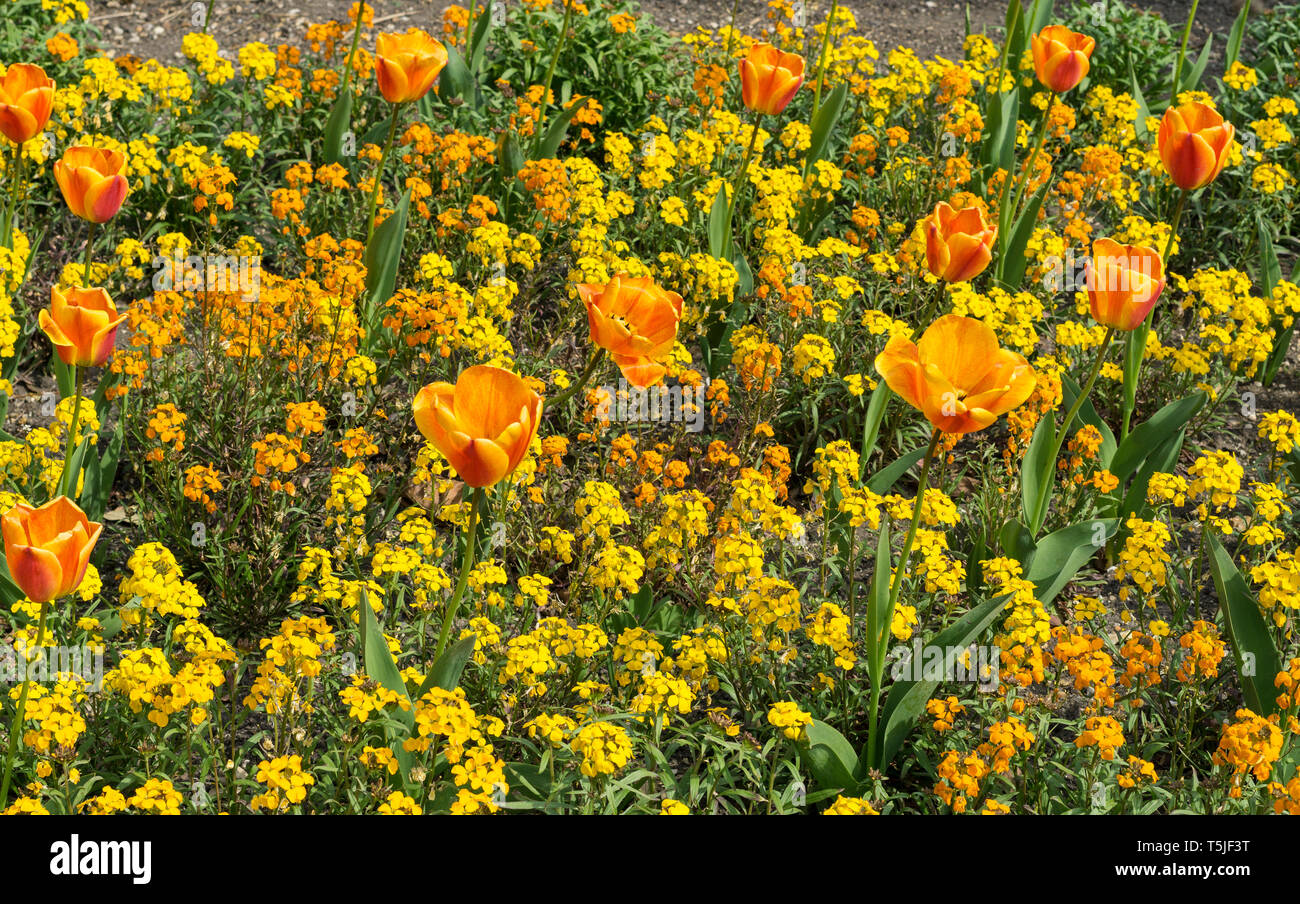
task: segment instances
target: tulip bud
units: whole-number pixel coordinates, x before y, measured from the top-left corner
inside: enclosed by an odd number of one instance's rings
[[[75,592],[84,579],[92,551],[102,531],[102,524],[91,522],[80,508],[64,495],[36,508],[20,502],[0,519],[4,541],[6,562],[13,580],[32,602],[45,603]]]
[[[1142,324],[1162,293],[1165,283],[1162,259],[1157,251],[1143,246],[1123,245],[1110,239],[1101,239],[1093,243],[1092,258],[1087,267],[1085,283],[1093,318],[1099,323],[1123,331],[1130,331]]]
[[[1074,88],[1089,72],[1091,55],[1095,47],[1095,40],[1088,36],[1074,32],[1062,25],[1049,25],[1031,37],[1031,47],[1035,71],[1040,83],[1057,94],[1062,94]]]
[[[51,114],[54,96],[55,84],[40,67],[32,64],[20,63],[9,66],[0,80],[0,132],[16,144],[22,144],[33,139],[45,129]]]
[[[679,294],[661,289],[650,277],[635,278],[617,275],[605,286],[582,284],[577,289],[588,310],[590,341],[608,351],[628,382],[641,389],[659,382],[667,369],[660,361],[672,352],[683,307],[683,299]]]
[[[126,318],[125,314],[119,316],[112,300],[103,288],[87,288],[75,287],[64,290],[56,285],[51,291],[50,309],[40,311],[38,317],[39,326],[53,344],[60,358],[65,364],[83,367],[103,365],[113,351],[117,328]]]
[[[997,235],[997,227],[987,224],[980,208],[970,207],[957,211],[945,202],[940,202],[931,216],[924,221],[927,267],[933,275],[950,283],[968,281],[981,273],[991,261],[992,247]]]
[[[1212,108],[1199,102],[1189,102],[1168,109],[1163,117],[1157,138],[1157,149],[1165,169],[1177,186],[1186,191],[1193,191],[1207,185],[1217,177],[1228,161],[1234,137],[1234,127]]]
[[[428,92],[446,64],[449,57],[445,47],[422,30],[412,29],[405,34],[381,33],[376,39],[376,75],[381,93],[390,103],[398,104],[420,99]]]
[[[74,146],[66,151],[61,159],[54,164],[53,171],[67,205],[75,215],[92,223],[101,224],[109,220],[118,212],[128,193],[128,185],[126,177],[126,157],[118,151],[84,146]]]
[[[750,48],[747,55],[739,64],[742,87],[743,102],[748,109],[763,114],[779,114],[787,107],[803,83],[804,79],[805,61],[800,55],[780,51],[770,43],[755,43]]]

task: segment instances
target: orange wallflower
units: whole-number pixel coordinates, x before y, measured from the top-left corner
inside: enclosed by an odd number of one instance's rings
[[[781,113],[791,101],[804,82],[805,60],[796,54],[782,52],[769,43],[754,43],[739,64],[742,86],[743,101],[746,107],[756,112],[769,115]]]
[[[875,366],[893,391],[924,414],[934,427],[947,434],[964,434],[988,427],[1002,414],[1022,404],[1031,395],[1036,383],[1035,373],[1022,355],[999,347],[994,330],[982,321],[951,314],[938,318],[915,344],[901,335],[895,335],[875,360]]]
[[[1062,25],[1049,25],[1031,37],[1031,46],[1035,72],[1040,82],[1046,87],[1058,94],[1062,94],[1074,88],[1089,72],[1091,55],[1095,47],[1095,40],[1088,36],[1074,32]]]
[[[1135,245],[1123,245],[1106,237],[1094,242],[1086,273],[1086,288],[1092,315],[1097,322],[1124,331],[1133,330],[1143,322],[1163,291],[1165,280],[1160,254],[1151,248]]]
[[[418,392],[413,402],[414,416],[421,433],[443,454],[467,485],[477,488],[492,486],[513,472],[525,456],[539,422],[542,400],[519,376],[501,368],[477,364],[461,372],[455,385],[444,382],[430,383]]]
[[[64,290],[56,286],[52,289],[50,309],[39,311],[38,320],[39,326],[53,344],[60,358],[65,364],[83,367],[103,365],[113,351],[117,328],[127,317],[126,313],[119,316],[112,300],[103,288],[88,288],[74,287]]]
[[[31,140],[44,130],[51,114],[53,104],[55,84],[46,74],[42,68],[33,64],[20,63],[9,66],[0,81],[0,131],[11,141],[20,144]]]
[[[1164,115],[1157,138],[1157,148],[1164,167],[1176,185],[1188,192],[1204,187],[1215,179],[1227,163],[1234,136],[1234,127],[1212,108],[1199,102],[1189,102],[1168,109]]]
[[[933,214],[925,221],[927,266],[935,276],[949,282],[962,282],[972,279],[987,267],[991,259],[991,249],[997,235],[997,227],[987,224],[979,207],[970,207],[957,211],[945,202],[939,202]]]
[[[75,215],[92,223],[105,223],[118,212],[128,193],[128,184],[125,174],[127,157],[118,151],[84,146],[75,146],[68,149],[60,160],[54,164],[53,171],[67,205]]]
[[[422,30],[412,29],[405,34],[381,33],[376,40],[375,70],[380,90],[385,99],[394,104],[398,104],[420,99],[428,92],[446,64],[448,57],[445,47]]]
[[[66,496],[60,496],[38,508],[20,502],[1,518],[6,561],[13,580],[32,602],[45,603],[70,594],[79,587],[86,573],[92,551],[102,531],[102,524],[90,522],[84,512]]]
[[[659,361],[670,353],[674,345],[683,308],[683,299],[679,294],[661,289],[650,277],[634,278],[624,275],[615,277],[605,286],[579,284],[578,291],[587,308],[591,342],[609,351],[629,383],[640,388],[651,386],[662,378],[667,368]]]

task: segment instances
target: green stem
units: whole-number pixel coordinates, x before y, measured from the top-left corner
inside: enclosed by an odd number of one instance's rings
[[[880,697],[882,688],[886,637],[892,624],[892,619],[901,591],[903,575],[906,571],[921,517],[930,470],[942,433],[934,426],[930,443],[924,459],[913,506],[913,513],[908,532],[901,551],[899,564],[892,578],[888,606],[881,625],[876,623],[875,600],[868,603],[868,651],[871,686],[871,697],[869,711],[868,764],[874,768],[879,766],[877,754],[877,735]]]
[[[88,288],[92,288],[92,276],[91,272],[92,260],[92,254],[97,227],[97,224],[90,222],[88,225],[88,234],[83,261],[83,287]]]
[[[1192,6],[1183,33],[1179,52],[1175,65],[1170,104],[1176,106],[1179,86],[1192,26],[1200,0],[1193,0]]]
[[[485,490],[480,487],[474,489],[470,517],[466,529],[466,545],[458,581],[444,619],[433,661],[437,663],[445,650],[453,624],[458,614],[470,572],[475,565],[476,537],[479,514]]]
[[[366,247],[368,251],[375,229],[374,222],[385,163],[394,141],[400,109],[400,104],[393,104],[389,128],[385,145],[381,154],[374,180],[367,221],[368,225]]]
[[[1108,326],[1089,376],[1063,421],[1061,428],[1056,432],[1051,453],[1045,460],[1048,464],[1047,473],[1043,475],[1037,498],[1035,502],[1031,534],[1036,537],[1046,516],[1047,498],[1054,484],[1056,459],[1074,421],[1077,414],[1088,397],[1104,363],[1116,327]]]
[[[1057,96],[1056,92],[1051,91],[1043,115],[1038,132],[1035,145],[1027,162],[1024,177],[1017,186],[1010,209],[1010,218],[1004,222],[1009,226],[1014,223],[1019,211],[1019,207],[1028,184],[1033,175],[1033,168],[1037,158],[1045,143],[1047,127],[1050,120],[1051,110]]]
[[[544,402],[544,407],[548,409],[556,407],[566,402],[580,391],[594,373],[603,356],[604,349],[597,347],[593,352],[584,370],[576,382],[572,383],[566,390]]]
[[[358,11],[350,49],[346,61],[340,96],[348,91],[353,73],[353,64],[358,46],[365,7],[364,0],[359,0]]]
[[[833,0],[825,28],[819,59],[816,81],[814,87],[814,99],[810,121],[815,121],[820,107],[820,101],[823,81],[825,73],[829,40],[838,6],[838,0]]]
[[[740,168],[733,181],[731,197],[728,206],[724,234],[724,259],[730,261],[732,254],[733,244],[732,229],[734,213],[739,199],[740,192],[754,153],[761,121],[761,114],[756,114],[752,126],[751,138]]]
[[[543,91],[540,99],[541,111],[534,139],[535,149],[540,143],[548,110],[551,87],[558,60],[565,47],[572,18],[572,0],[566,0],[564,17],[558,42],[547,71],[546,77],[543,83]]]
[[[31,682],[27,675],[27,665],[29,661],[24,648],[24,678],[14,719],[10,729],[6,762],[3,779],[0,783],[0,810],[4,809],[8,802],[8,792],[11,780],[13,763],[22,729]],[[50,606],[49,601],[41,603],[35,647],[43,647],[47,614]]]
[[[70,430],[67,438],[64,464],[58,485],[59,494],[68,496],[76,502],[76,477],[72,474],[71,462],[74,449],[77,444],[77,432],[80,421],[80,413],[82,401],[82,383],[84,376],[84,368],[80,368],[74,363],[72,367],[73,380],[75,385],[75,397]]]
[[[730,20],[727,43],[725,49],[724,60],[730,61],[736,19],[738,14],[739,0],[734,0]]]

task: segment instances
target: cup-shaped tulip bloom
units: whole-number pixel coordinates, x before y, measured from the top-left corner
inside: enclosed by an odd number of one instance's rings
[[[781,113],[789,104],[805,80],[805,62],[802,56],[781,51],[769,43],[754,43],[739,64],[742,87],[743,104],[749,109],[758,113],[772,115]]]
[[[69,209],[77,216],[92,223],[101,224],[108,221],[118,212],[128,193],[125,155],[115,150],[74,145],[53,166],[54,175]]]
[[[44,130],[51,114],[53,104],[55,84],[38,65],[21,63],[9,66],[0,81],[0,130],[9,140],[19,144],[32,140]]]
[[[969,280],[981,273],[990,263],[993,244],[997,235],[997,227],[989,225],[978,207],[970,207],[955,211],[947,202],[940,202],[932,215],[924,221],[926,244],[926,260],[928,268],[935,276],[948,282],[961,282]]]
[[[421,432],[447,459],[467,485],[477,488],[492,486],[513,472],[525,456],[539,423],[543,400],[523,379],[508,370],[488,365],[476,365],[462,371],[455,385],[444,382],[430,383],[418,392],[413,403],[415,421]]]
[[[66,496],[60,496],[37,508],[21,502],[8,511],[0,521],[3,533],[6,562],[13,580],[32,602],[46,603],[76,591],[84,578],[92,551],[102,532],[102,524],[89,521],[85,513]]]
[[[1206,186],[1218,176],[1228,161],[1234,137],[1234,127],[1212,108],[1200,102],[1189,102],[1169,108],[1164,115],[1157,137],[1157,148],[1164,167],[1176,185],[1183,190],[1192,191]]]
[[[38,325],[50,340],[63,363],[80,367],[102,366],[113,351],[117,329],[126,318],[125,314],[119,316],[112,300],[103,288],[84,288],[76,287],[65,289],[55,286],[51,292],[50,309],[39,311]]]
[[[998,416],[1021,405],[1033,391],[1036,381],[1034,371],[1022,355],[999,347],[995,332],[985,322],[950,313],[933,322],[916,344],[900,335],[894,336],[875,360],[875,367],[893,391],[924,414],[934,427],[948,434],[963,434],[983,429],[994,423]]]
[[[382,33],[377,36],[375,65],[378,84],[383,97],[391,103],[396,104],[419,100],[430,90],[447,62],[448,56],[445,46],[421,30],[413,29],[404,34]]]
[[[641,389],[658,383],[667,369],[661,362],[671,351],[676,339],[684,301],[679,294],[662,289],[649,277],[636,278],[616,275],[606,286],[579,284],[578,291],[587,308],[591,343],[608,350],[628,382]]]
[[[1099,323],[1123,331],[1130,331],[1142,324],[1162,293],[1165,283],[1162,260],[1158,252],[1145,246],[1123,245],[1108,237],[1094,242],[1086,272],[1085,285],[1093,318]]]
[[[1031,37],[1031,49],[1036,76],[1043,85],[1058,94],[1062,94],[1074,88],[1089,72],[1091,55],[1095,47],[1095,40],[1091,37],[1072,31],[1063,25],[1049,25]]]

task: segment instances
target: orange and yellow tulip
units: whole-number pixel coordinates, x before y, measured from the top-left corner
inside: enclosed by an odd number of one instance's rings
[[[875,367],[893,391],[924,414],[935,428],[948,434],[963,434],[983,429],[994,423],[998,416],[1021,405],[1033,391],[1036,381],[1034,371],[1022,355],[1000,347],[993,329],[981,321],[949,313],[935,321],[916,344],[900,335],[894,336],[875,360]]]
[[[523,379],[508,370],[488,365],[476,365],[462,371],[455,385],[444,382],[429,383],[417,393],[413,403],[415,421],[422,434],[443,454],[467,485],[477,488],[492,486],[513,472],[525,456],[539,423],[543,400]]]
[[[662,289],[649,277],[635,278],[623,275],[614,277],[606,286],[579,284],[578,291],[587,309],[591,342],[608,351],[628,382],[641,389],[659,382],[667,369],[660,361],[670,353],[676,339],[684,301],[679,294]]]
[[[1162,260],[1158,252],[1145,246],[1123,245],[1108,237],[1094,242],[1086,273],[1086,289],[1093,318],[1099,323],[1123,331],[1131,331],[1144,322],[1148,314],[1159,298],[1165,285]]]
[[[390,103],[397,104],[418,100],[429,91],[447,62],[449,56],[444,46],[422,30],[412,29],[404,34],[380,33],[376,41],[376,75],[381,93]]]
[[[1234,127],[1212,108],[1200,102],[1188,102],[1167,110],[1162,120],[1157,139],[1157,148],[1164,167],[1176,185],[1186,191],[1193,191],[1207,185],[1217,177],[1227,163],[1234,138]]]
[[[37,508],[20,502],[1,518],[7,566],[14,581],[32,602],[45,603],[75,592],[85,576],[92,551],[102,531],[102,524],[89,521],[85,513],[66,496],[60,496]]]
[[[77,216],[92,223],[101,224],[108,221],[118,212],[128,193],[125,155],[115,150],[74,145],[53,166],[54,175],[69,209]]]
[[[789,104],[803,83],[805,76],[805,61],[800,55],[780,51],[769,43],[753,43],[746,57],[739,62],[743,102],[748,109],[759,113],[772,115],[781,113]]]
[[[1049,25],[1031,37],[1031,48],[1035,72],[1040,83],[1057,94],[1062,94],[1074,88],[1089,72],[1091,55],[1095,47],[1095,40],[1091,37],[1072,31],[1063,25]]]
[[[972,207],[956,210],[945,202],[940,202],[932,215],[924,221],[926,244],[926,262],[931,273],[948,282],[961,282],[969,280],[981,273],[991,261],[993,244],[997,235],[997,227],[987,224],[979,207]]]
[[[74,287],[64,290],[56,285],[51,291],[50,309],[39,311],[38,325],[50,340],[63,363],[83,367],[103,365],[114,349],[116,331],[127,315],[118,315],[114,303],[103,288],[88,288]]]
[[[21,63],[9,66],[0,81],[0,132],[13,142],[21,144],[33,139],[44,130],[51,114],[54,97],[55,84],[38,65]]]

